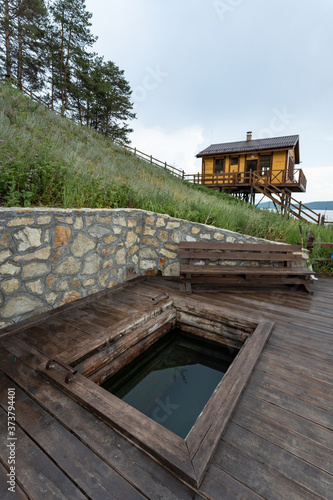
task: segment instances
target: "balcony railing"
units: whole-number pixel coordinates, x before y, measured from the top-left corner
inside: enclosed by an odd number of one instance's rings
[[[257,183],[264,184],[273,184],[287,186],[300,186],[305,192],[306,188],[306,178],[302,170],[303,169],[295,169],[292,177],[290,177],[290,173],[286,170],[274,170],[266,172],[262,175],[252,171],[246,172],[217,173],[207,174],[187,174],[183,177],[190,182],[203,184],[208,186],[227,187],[251,186]]]

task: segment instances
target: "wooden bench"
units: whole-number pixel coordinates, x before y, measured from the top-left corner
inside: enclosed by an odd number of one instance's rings
[[[185,284],[186,293],[191,293],[191,283],[206,283],[253,286],[290,284],[300,286],[309,293],[311,293],[307,286],[313,282],[311,276],[315,273],[303,267],[293,267],[293,264],[302,264],[302,249],[300,245],[232,243],[206,242],[180,242],[180,256],[181,260],[180,277]]]

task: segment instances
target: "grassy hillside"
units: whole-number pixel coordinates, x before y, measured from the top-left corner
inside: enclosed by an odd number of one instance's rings
[[[260,210],[230,196],[201,186],[195,186],[177,179],[167,172],[135,157],[103,136],[58,115],[31,100],[12,87],[0,83],[0,206],[34,206],[111,208],[124,207],[140,208],[219,227],[264,238],[294,243],[300,243],[299,221],[285,219],[274,213]],[[333,242],[333,228],[302,224],[304,229],[313,229],[317,240]]]

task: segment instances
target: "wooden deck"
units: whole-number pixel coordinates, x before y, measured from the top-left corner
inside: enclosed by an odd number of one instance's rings
[[[200,487],[190,486],[170,472],[148,454],[43,377],[36,369],[44,361],[99,335],[106,328],[115,326],[128,317],[151,308],[151,299],[164,292],[171,298],[186,297],[178,283],[160,278],[146,278],[65,306],[59,310],[18,327],[1,331],[0,344],[0,402],[1,422],[0,469],[0,498],[5,499],[120,499],[233,499],[333,499],[333,279],[321,278],[312,285],[313,295],[282,287],[269,290],[226,290],[211,294],[199,285],[194,285],[191,300],[228,308],[255,322],[274,321],[274,328],[212,458]],[[16,496],[7,490],[8,457],[7,422],[8,388],[15,388],[16,440]]]

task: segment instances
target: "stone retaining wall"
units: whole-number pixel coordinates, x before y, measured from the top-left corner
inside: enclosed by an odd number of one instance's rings
[[[179,275],[178,249],[180,241],[196,241],[205,240],[233,242],[261,242],[262,240],[206,225],[194,223],[160,214],[133,209],[19,209],[0,209],[0,328],[52,309],[126,281],[138,275],[161,273],[168,276]]]

